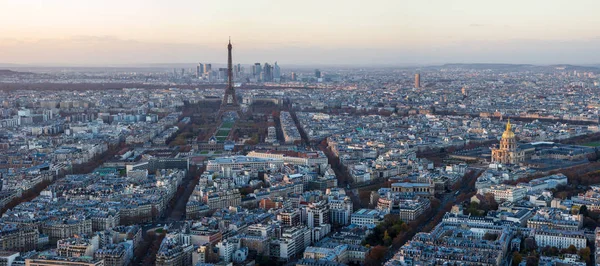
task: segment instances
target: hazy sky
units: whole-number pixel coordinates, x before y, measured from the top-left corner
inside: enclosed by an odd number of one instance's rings
[[[231,35],[234,45],[234,62],[239,63],[268,62],[277,61],[281,64],[386,64],[397,65],[466,62],[533,63],[539,64],[566,63],[586,64],[600,63],[600,0],[286,0],[22,0],[0,0],[0,63],[75,65],[208,62],[226,63],[226,39]]]

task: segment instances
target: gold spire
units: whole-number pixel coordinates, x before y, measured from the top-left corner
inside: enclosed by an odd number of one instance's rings
[[[510,138],[514,138],[515,136],[514,132],[512,132],[512,126],[510,122],[510,119],[508,119],[508,121],[506,125],[506,129],[504,133],[502,134],[502,138],[505,139]]]

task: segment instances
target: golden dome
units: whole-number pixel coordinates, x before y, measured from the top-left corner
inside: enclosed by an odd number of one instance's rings
[[[502,135],[502,138],[515,138],[515,134],[512,131],[512,124],[511,126],[510,121],[509,119],[506,125],[506,129]]]
[[[506,131],[502,134],[502,138],[515,138],[515,134],[511,131]]]

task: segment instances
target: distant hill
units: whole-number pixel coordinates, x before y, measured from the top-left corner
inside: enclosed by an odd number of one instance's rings
[[[14,71],[6,69],[0,69],[0,76],[18,75],[29,75],[34,73],[28,72],[22,72]]]
[[[564,64],[559,64],[557,65],[552,65],[548,66],[557,69],[571,70],[573,71],[577,70],[578,71],[600,71],[600,68],[596,67],[598,66],[583,66]]]
[[[584,71],[599,72],[600,68],[595,66],[583,66],[566,64],[546,65],[520,64],[505,64],[483,63],[475,63],[471,64],[467,63],[456,63],[452,64],[446,64],[439,66],[433,68],[453,68],[476,69],[495,69],[499,70],[504,69],[539,69],[560,69],[570,71]]]
[[[481,69],[496,69],[517,68],[527,68],[536,67],[535,65],[527,64],[506,64],[484,63],[475,63],[471,64],[465,63],[456,63],[452,64],[445,64],[440,67],[451,68],[460,68]]]
[[[7,68],[22,67],[26,66],[26,65],[10,63],[1,63],[0,61],[0,68]]]

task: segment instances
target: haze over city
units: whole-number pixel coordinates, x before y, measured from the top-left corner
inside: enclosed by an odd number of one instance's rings
[[[152,1],[2,0],[0,4],[0,63],[76,66],[125,65],[153,63],[191,63],[199,61],[225,62],[221,52],[223,40],[232,35],[236,48],[236,63],[251,63],[259,59],[284,62],[289,65],[422,65],[452,63],[596,64],[600,62],[600,16],[596,15],[600,7],[600,2],[592,0],[563,1],[559,0],[497,1],[460,0],[456,1],[437,0],[419,1],[375,0],[366,4],[362,0],[340,1],[273,1],[267,0],[245,1]]]
[[[0,0],[0,266],[17,266],[589,266],[600,265],[600,1],[374,0],[243,0],[102,0]]]

